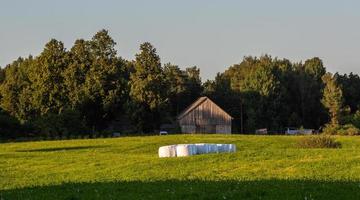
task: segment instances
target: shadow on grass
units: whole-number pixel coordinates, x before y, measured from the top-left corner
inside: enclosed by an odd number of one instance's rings
[[[56,186],[49,186],[8,190],[0,191],[0,199],[62,199],[66,200],[95,199],[191,199],[285,199],[317,199],[360,199],[360,182],[342,182],[338,181],[334,182],[316,181],[286,180],[237,181],[180,181],[172,180],[170,181],[164,181],[142,182],[138,181],[126,182],[90,183],[68,183]]]
[[[93,149],[104,148],[109,146],[74,146],[72,147],[60,147],[48,148],[32,149],[28,149],[18,150],[15,152],[52,152],[61,151],[76,150]]]

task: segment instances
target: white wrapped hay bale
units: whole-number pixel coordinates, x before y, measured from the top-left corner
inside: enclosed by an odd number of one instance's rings
[[[231,144],[226,144],[226,145],[225,149],[227,153],[228,152],[229,153],[231,148]]]
[[[209,151],[207,152],[210,153],[218,153],[218,148],[217,144],[208,144]]]
[[[195,144],[191,144],[191,147],[192,155],[196,155],[197,153],[197,149]]]
[[[176,145],[170,145],[166,146],[163,146],[159,148],[158,153],[159,153],[159,157],[175,157],[177,156],[176,151]]]
[[[229,148],[229,144],[217,144],[218,148],[218,152],[221,153],[225,152],[229,152],[230,146]]]
[[[201,144],[195,144],[196,148],[197,154],[204,154],[208,153],[209,149],[208,151],[208,145],[203,143],[199,143]]]
[[[196,153],[196,145],[192,144],[179,144],[178,146],[177,144],[176,150],[177,156],[180,157],[195,155]]]
[[[222,153],[224,150],[224,144],[216,144],[218,151],[218,153]]]
[[[236,146],[233,144],[210,144],[200,143],[198,144],[184,144],[172,145],[164,146],[159,148],[159,157],[179,157],[190,156],[198,154],[218,153],[229,152],[236,152]]]
[[[234,144],[229,144],[229,152],[236,152],[236,145]]]
[[[204,144],[206,154],[210,152],[211,148],[211,144]]]

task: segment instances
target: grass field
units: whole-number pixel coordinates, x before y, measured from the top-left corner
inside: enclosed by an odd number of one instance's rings
[[[113,139],[100,139],[10,143],[0,144],[0,199],[122,199],[308,199],[360,199],[360,137],[337,137],[342,145],[342,149],[300,149],[295,147],[296,142],[301,136],[255,136],[233,135],[172,135],[168,136],[128,137]],[[237,147],[237,152],[232,154],[211,154],[180,158],[158,158],[157,151],[159,146],[180,143],[234,143]]]

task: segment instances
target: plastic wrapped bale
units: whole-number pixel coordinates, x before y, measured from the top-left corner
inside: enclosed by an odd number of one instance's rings
[[[236,152],[236,145],[234,144],[229,144],[229,152]]]
[[[164,146],[160,147],[158,153],[159,153],[159,157],[175,157],[177,156],[176,151],[176,145],[167,145],[169,146]]]
[[[232,148],[235,148],[231,146],[233,144],[224,144],[224,152],[230,153],[231,151],[232,153]]]
[[[180,144],[176,146],[176,152],[178,157],[182,157],[194,155],[197,153],[196,150],[196,145],[192,144]]]
[[[222,153],[224,151],[223,146],[224,148],[224,144],[216,144],[218,151],[218,153]]]
[[[208,144],[208,149],[209,149],[208,153],[218,153],[218,148],[217,144]]]
[[[201,143],[203,144],[195,144],[196,148],[197,154],[204,154],[208,153],[209,149],[208,151],[208,147],[207,144]]]
[[[218,150],[219,153],[228,152],[230,152],[230,145],[228,144],[217,144]]]

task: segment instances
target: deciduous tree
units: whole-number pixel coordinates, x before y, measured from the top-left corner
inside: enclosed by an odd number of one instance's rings
[[[330,116],[332,126],[333,125],[338,125],[340,121],[341,117],[341,114],[343,106],[343,96],[342,91],[337,82],[336,83],[336,78],[330,73],[326,73],[322,78],[323,81],[325,85],[322,101],[323,105],[328,109]]]
[[[156,49],[149,43],[147,42],[140,45],[140,53],[136,54],[135,64],[134,67],[134,72],[130,76],[130,96],[132,100],[133,104],[137,104],[138,112],[131,111],[133,114],[133,119],[137,121],[135,122],[142,125],[138,128],[146,132],[159,128],[162,116],[161,111],[166,105],[168,101],[168,87],[163,70],[161,66],[160,59],[156,52]],[[146,115],[142,112],[147,112],[151,113],[151,117],[144,118]],[[147,123],[138,122],[140,121],[146,122]]]

